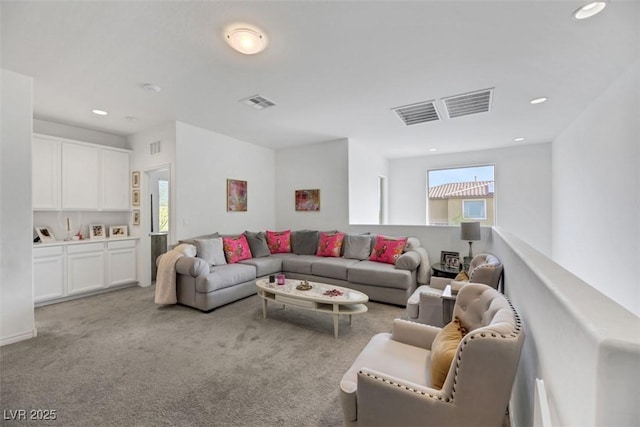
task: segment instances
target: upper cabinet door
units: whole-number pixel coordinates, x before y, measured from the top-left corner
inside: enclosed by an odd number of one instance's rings
[[[61,206],[61,146],[60,142],[55,140],[34,136],[32,140],[32,188],[33,210],[60,210]]]
[[[100,199],[100,177],[99,172],[100,168],[99,155],[99,150],[95,147],[69,143],[62,143],[62,210],[98,210]]]
[[[129,179],[130,173],[129,158],[129,153],[125,152],[110,150],[101,150],[102,174],[102,210],[130,210],[130,184]]]

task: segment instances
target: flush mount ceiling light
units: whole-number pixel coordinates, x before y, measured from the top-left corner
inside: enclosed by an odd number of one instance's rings
[[[108,113],[106,111],[97,109],[93,109],[92,112],[93,113],[97,115],[104,116],[106,116]]]
[[[513,140],[516,142],[520,142],[525,140],[525,138],[523,137],[518,137]]]
[[[142,85],[142,88],[147,91],[157,93],[161,91],[161,87],[160,87],[157,85],[149,83],[146,83]]]
[[[248,55],[259,53],[267,47],[267,37],[261,30],[254,26],[247,24],[235,24],[226,28],[224,32],[224,36],[226,40],[232,48],[241,53]]]
[[[584,5],[577,9],[572,13],[572,17],[577,20],[581,20],[584,19],[589,18],[601,12],[607,5],[605,1],[595,1]]]
[[[543,97],[538,97],[540,98],[535,98],[529,101],[531,105],[532,104],[537,104],[544,103],[549,98]]]

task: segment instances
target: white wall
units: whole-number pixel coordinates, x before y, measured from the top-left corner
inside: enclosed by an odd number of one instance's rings
[[[141,195],[141,206],[133,209],[140,209],[141,215],[141,221],[139,226],[133,226],[131,218],[130,223],[130,234],[140,236],[137,258],[138,275],[140,286],[149,286],[151,282],[151,241],[149,235],[151,229],[149,193],[149,178],[148,173],[159,168],[165,168],[169,170],[170,182],[170,220],[176,218],[175,190],[176,186],[175,174],[176,152],[176,125],[174,121],[158,127],[132,135],[127,138],[128,144],[132,150],[131,159],[131,171],[141,171],[141,181],[140,185]],[[150,143],[160,142],[161,149],[159,153],[150,154]],[[170,224],[169,241],[175,241],[176,229],[172,221]]]
[[[335,229],[343,229],[348,225],[349,195],[348,164],[348,142],[345,138],[334,141],[279,150],[276,154],[276,228],[281,229],[288,229],[295,230],[307,228],[316,230]],[[320,189],[320,211],[314,212],[303,212],[295,211],[295,190],[303,189]]]
[[[33,132],[70,139],[119,148],[128,148],[127,139],[123,136],[110,134],[58,123],[37,119],[33,119]]]
[[[640,173],[640,135],[639,130],[640,62],[636,62],[583,112],[553,143],[553,259],[636,314],[640,315]]]
[[[498,256],[505,264],[504,277],[505,293],[518,312],[524,324],[525,340],[510,406],[513,427],[532,426],[534,407],[534,382],[537,377],[544,381],[547,394],[552,426],[640,426],[640,407],[637,403],[640,395],[640,319],[621,306],[519,239],[504,230],[494,229],[490,251]]]
[[[495,164],[496,214],[496,224],[512,232],[540,251],[546,254],[551,254],[551,144],[547,143],[473,152],[442,155],[432,155],[415,158],[401,159],[393,159],[389,161],[389,224],[426,225],[427,186],[426,177],[428,169],[435,169],[488,164]]]
[[[257,231],[273,227],[275,223],[275,151],[184,123],[176,122],[176,166],[177,203],[176,231],[178,239],[216,232],[227,233],[238,233],[246,230]],[[248,207],[246,212],[227,212],[226,199],[227,178],[247,181]]]
[[[32,238],[33,234],[32,213],[31,139],[32,135],[32,78],[1,69],[0,86],[0,122],[1,126],[0,167],[0,346],[36,336],[34,316],[32,260]]]
[[[385,177],[388,191],[388,160],[384,157],[370,150],[364,141],[357,141],[350,139],[348,144],[349,206],[349,222],[352,224],[379,224],[379,176]]]

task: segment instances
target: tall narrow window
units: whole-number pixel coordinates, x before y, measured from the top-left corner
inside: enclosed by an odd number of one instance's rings
[[[478,221],[487,226],[495,225],[495,198],[494,165],[478,166],[431,170],[427,174],[428,184],[427,209],[428,225],[456,225],[461,222],[471,220]]]
[[[159,209],[158,215],[159,225],[159,232],[169,232],[169,184],[168,180],[164,180],[160,179],[158,182],[159,197],[158,201]]]
[[[378,216],[379,224],[386,224],[386,193],[385,188],[386,184],[385,177],[379,175],[378,180],[378,209],[379,211]]]

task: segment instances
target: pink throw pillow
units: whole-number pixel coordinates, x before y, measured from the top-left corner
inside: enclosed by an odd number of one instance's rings
[[[402,253],[407,241],[407,238],[394,239],[378,235],[376,241],[375,245],[369,260],[384,263],[395,264]]]
[[[325,233],[321,233],[319,240],[318,247],[316,255],[323,257],[340,257],[342,245],[344,239],[345,233],[337,233],[333,234]]]
[[[237,237],[223,237],[223,248],[227,263],[231,264],[246,259],[251,259],[252,257],[251,251],[245,236],[241,235]]]
[[[277,232],[267,230],[266,233],[267,244],[271,253],[291,253],[291,231],[289,230]]]

